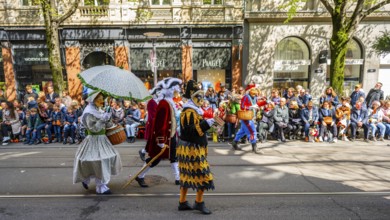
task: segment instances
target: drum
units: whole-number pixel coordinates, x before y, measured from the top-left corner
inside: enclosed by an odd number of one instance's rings
[[[112,145],[117,145],[122,143],[126,141],[126,134],[124,128],[120,125],[118,124],[114,127],[106,129],[106,135],[110,141]]]
[[[227,122],[230,123],[236,123],[237,119],[237,115],[235,114],[227,114],[226,119]]]
[[[238,119],[243,120],[252,120],[254,117],[254,112],[250,110],[238,110]]]

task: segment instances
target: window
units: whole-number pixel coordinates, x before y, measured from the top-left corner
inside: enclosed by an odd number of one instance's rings
[[[222,5],[223,1],[221,0],[203,0],[203,5]]]
[[[21,0],[22,7],[23,6],[38,6],[39,4],[39,0]]]
[[[84,6],[94,6],[109,5],[110,1],[111,0],[84,0]]]
[[[309,66],[311,65],[310,54],[309,49],[306,43],[302,40],[296,37],[288,37],[279,42],[277,46],[275,55],[274,72],[274,88],[283,88],[294,87],[297,85],[301,85],[306,88],[308,87],[309,77]]]
[[[153,6],[154,5],[170,5],[171,3],[171,1],[169,0],[151,0]]]

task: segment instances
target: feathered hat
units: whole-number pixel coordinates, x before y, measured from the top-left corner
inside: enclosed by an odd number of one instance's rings
[[[185,94],[183,96],[184,98],[191,99],[194,95],[204,91],[200,89],[197,82],[193,80],[189,80],[186,85],[185,92]]]

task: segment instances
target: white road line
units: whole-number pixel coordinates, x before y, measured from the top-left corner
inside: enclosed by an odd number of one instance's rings
[[[225,197],[232,196],[390,196],[390,191],[383,191],[379,192],[270,192],[258,193],[254,192],[244,193],[205,193],[204,196],[209,197],[216,197],[221,196]],[[40,195],[25,195],[19,194],[21,195],[0,195],[0,199],[11,198],[66,198],[89,197],[95,197],[100,195],[92,194],[62,194]],[[118,194],[104,195],[104,197],[177,197],[180,195],[177,193],[141,193],[143,194],[135,193],[128,194]],[[190,193],[189,196],[197,196],[193,193]]]

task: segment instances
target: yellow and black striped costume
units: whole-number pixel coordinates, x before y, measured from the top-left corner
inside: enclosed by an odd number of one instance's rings
[[[180,174],[180,181],[181,187],[204,190],[214,189],[213,177],[211,173],[207,159],[207,141],[206,132],[210,127],[206,121],[193,108],[184,108],[180,116],[180,142],[176,152],[178,157]]]

